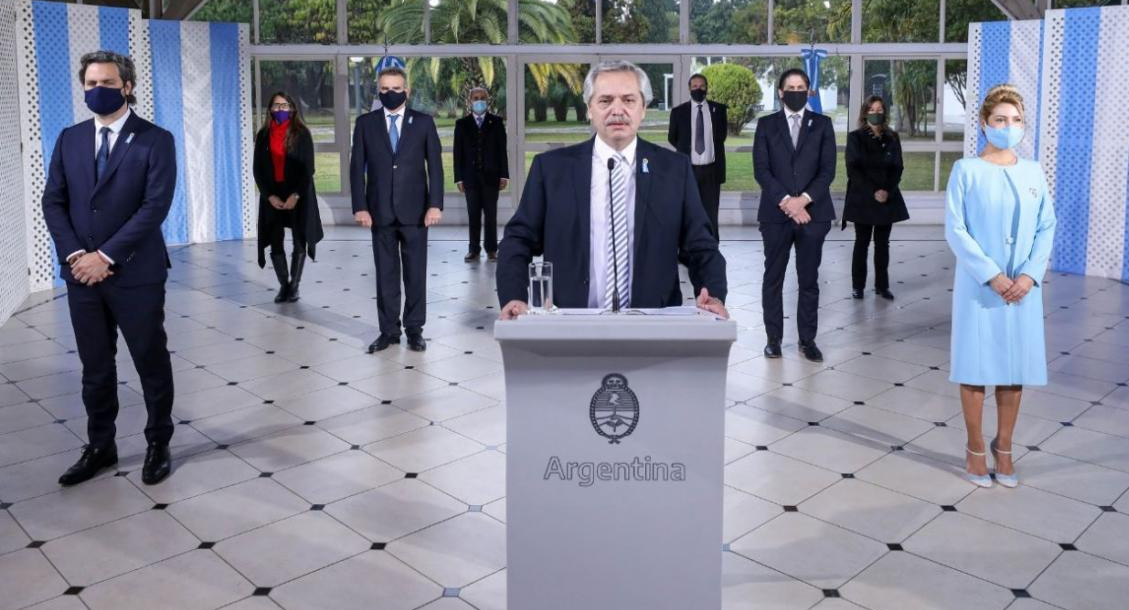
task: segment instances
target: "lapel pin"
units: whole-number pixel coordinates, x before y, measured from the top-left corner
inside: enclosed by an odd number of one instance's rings
[[[127,144],[131,143],[133,138],[135,134],[132,132],[130,133],[129,133],[125,141]]]
[[[649,173],[649,161],[646,157],[642,161],[642,173],[647,174]]]
[[[414,117],[410,116],[408,118],[408,124],[411,125]]]
[[[807,123],[807,127],[810,128],[812,124],[812,119],[809,119]]]

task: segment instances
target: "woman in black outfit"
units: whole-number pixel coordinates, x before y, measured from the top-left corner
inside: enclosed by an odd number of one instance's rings
[[[862,299],[867,277],[867,251],[872,235],[874,241],[875,293],[891,301],[895,296],[889,291],[889,240],[892,224],[909,218],[905,202],[898,186],[904,169],[898,134],[887,126],[888,113],[883,97],[871,95],[862,106],[858,120],[859,128],[848,135],[846,154],[848,181],[843,220],[843,228],[848,221],[855,224],[856,235],[852,268],[853,298]]]
[[[260,194],[258,225],[258,261],[260,268],[265,266],[264,250],[270,245],[270,257],[281,289],[273,301],[280,303],[285,301],[294,302],[299,299],[299,285],[307,254],[315,259],[315,245],[323,236],[313,180],[314,166],[314,148],[311,134],[301,119],[297,103],[283,91],[269,97],[266,120],[256,136],[254,155],[253,172]],[[287,226],[292,230],[293,250],[289,272],[284,247],[284,230]]]

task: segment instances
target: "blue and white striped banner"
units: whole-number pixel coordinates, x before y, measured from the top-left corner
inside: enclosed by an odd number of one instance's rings
[[[83,87],[76,76],[82,54],[101,49],[130,55],[136,64],[138,102],[133,111],[171,132],[176,140],[178,179],[171,211],[162,228],[169,245],[241,239],[253,229],[257,204],[250,172],[251,120],[247,26],[241,24],[141,20],[140,11],[35,0],[25,12],[33,36],[23,59],[35,64],[33,75],[21,75],[21,85],[33,90],[38,107],[22,115],[38,114],[38,125],[30,123],[24,127],[35,132],[42,155],[30,160],[45,171],[55,140],[63,128],[92,117],[84,102]],[[31,198],[39,198],[43,179],[29,185]]]
[[[984,143],[978,124],[978,109],[986,91],[995,84],[1009,82],[1017,86],[1027,102],[1027,136],[1019,149],[1020,155],[1040,160],[1047,174],[1058,217],[1052,267],[1057,270],[1129,281],[1129,125],[1120,86],[1129,81],[1129,66],[1125,50],[1129,48],[1129,7],[1118,6],[1048,11],[1045,20],[974,24],[970,25],[965,155],[975,155]]]

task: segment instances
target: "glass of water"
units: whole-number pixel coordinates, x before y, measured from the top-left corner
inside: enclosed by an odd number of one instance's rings
[[[529,266],[530,287],[529,292],[529,303],[530,313],[550,313],[553,309],[552,262],[534,261]]]

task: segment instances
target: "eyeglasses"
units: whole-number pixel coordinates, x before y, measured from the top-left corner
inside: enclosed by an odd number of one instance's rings
[[[287,103],[278,103],[276,104],[272,104],[270,107],[271,110],[288,110],[292,107]]]

